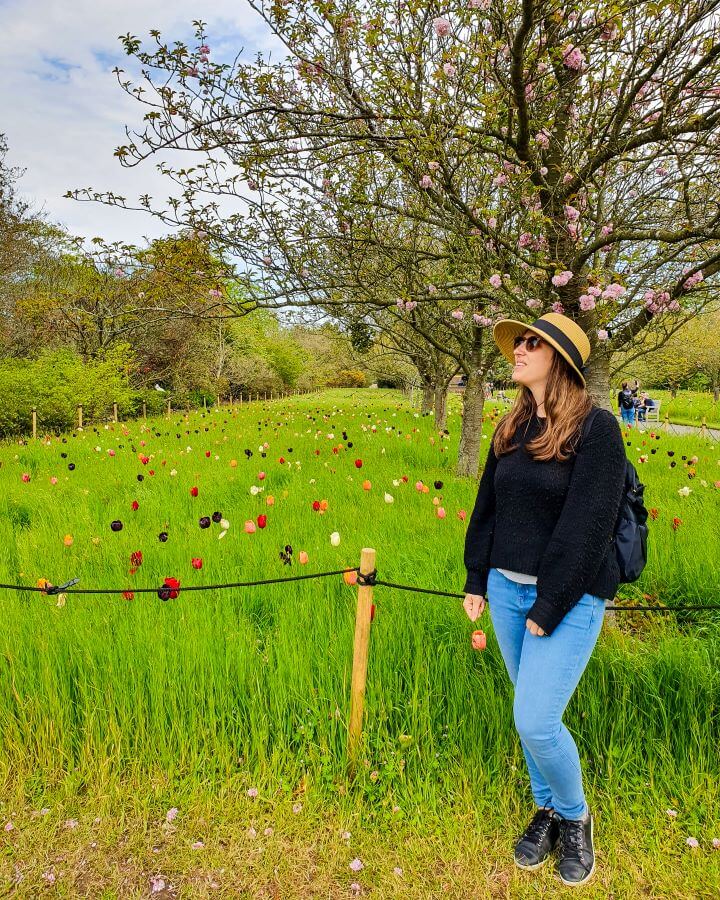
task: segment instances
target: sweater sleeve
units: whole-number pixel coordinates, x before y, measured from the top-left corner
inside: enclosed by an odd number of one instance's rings
[[[485,596],[486,592],[490,557],[495,527],[495,495],[494,480],[497,463],[492,440],[486,462],[481,478],[473,511],[471,515],[465,538],[464,563],[467,570],[467,576],[463,592]]]
[[[589,433],[578,449],[564,506],[539,565],[536,600],[527,615],[549,635],[586,591],[585,586],[593,581],[608,550],[613,535],[624,487],[626,455],[620,427],[612,413],[601,409],[595,416]]]

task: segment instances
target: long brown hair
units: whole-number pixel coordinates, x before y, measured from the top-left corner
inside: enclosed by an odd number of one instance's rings
[[[583,422],[593,406],[593,402],[588,392],[561,355],[554,352],[545,392],[544,404],[546,415],[544,426],[539,435],[525,445],[528,453],[537,461],[557,460],[566,461],[575,451]],[[494,452],[498,457],[514,450],[520,445],[511,443],[517,428],[529,422],[538,410],[531,390],[525,386],[520,386],[511,410],[498,422],[493,439]]]

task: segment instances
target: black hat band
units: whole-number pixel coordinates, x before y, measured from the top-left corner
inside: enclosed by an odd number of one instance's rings
[[[571,360],[578,370],[583,370],[585,367],[579,350],[569,337],[559,328],[545,319],[538,319],[530,327],[537,331],[543,332],[553,339],[567,353]]]

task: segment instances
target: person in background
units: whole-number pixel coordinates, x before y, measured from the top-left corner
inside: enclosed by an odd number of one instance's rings
[[[651,399],[646,391],[642,391],[636,402],[637,421],[646,421],[646,412],[648,408],[653,408],[655,404],[654,400]]]
[[[635,422],[635,398],[637,395],[639,384],[636,378],[634,388],[629,388],[629,381],[623,381],[621,389],[618,394],[618,406],[623,425],[627,425],[632,427]]]

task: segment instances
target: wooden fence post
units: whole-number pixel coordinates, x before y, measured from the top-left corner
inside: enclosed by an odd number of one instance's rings
[[[167,417],[170,418],[171,414],[171,401],[172,400],[168,399],[167,404]]]
[[[37,411],[36,406],[32,406],[32,436],[35,440],[37,436]]]
[[[702,437],[706,437],[707,435],[707,428],[706,417],[702,417],[700,433]]]
[[[118,405],[116,401],[114,401],[113,404],[113,419],[116,424],[118,421]]]
[[[143,419],[147,419],[147,414],[146,403],[147,402],[143,401],[142,406],[142,411]]]
[[[368,585],[359,585],[358,590],[354,639],[353,664],[351,686],[351,702],[348,739],[348,761],[350,777],[354,777],[356,771],[357,757],[361,741],[370,634],[373,587]],[[361,552],[360,574],[367,575],[375,569],[376,550],[372,548],[363,548]]]
[[[77,406],[78,424],[78,428],[83,428],[83,408],[82,404],[78,404]]]
[[[669,415],[667,414],[666,413],[664,423],[666,433],[667,432],[669,432],[670,428]]]

